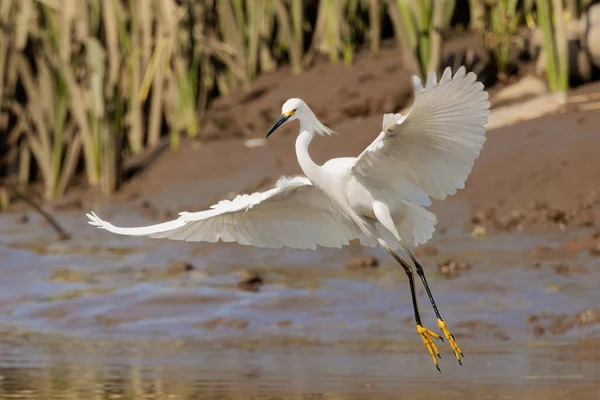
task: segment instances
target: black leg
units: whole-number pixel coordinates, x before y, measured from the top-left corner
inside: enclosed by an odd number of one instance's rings
[[[411,294],[414,313],[415,321],[417,325],[422,325],[420,315],[418,304],[418,300],[415,286],[414,273],[411,266],[408,264],[401,258],[386,244],[384,248],[403,268],[408,277]]]
[[[404,243],[400,242],[404,250],[409,256],[411,260],[415,266],[417,274],[421,279],[435,314],[438,321],[438,325],[443,332],[445,336],[446,336],[459,363],[462,365],[461,357],[465,357],[462,352],[456,343],[454,336],[450,333],[438,309],[426,279],[424,271],[420,263],[416,259],[411,252]]]
[[[437,369],[441,372],[436,356],[441,359],[439,351],[432,338],[443,340],[440,336],[422,326],[418,304],[418,300],[415,286],[414,273],[411,266],[406,262],[385,242],[381,242],[383,247],[403,268],[408,277],[411,294],[415,320],[418,332],[426,346],[430,354]]]
[[[426,279],[424,271],[420,263],[416,259],[407,247],[402,242],[402,246],[404,250],[409,256],[415,267],[418,275],[422,281],[429,299],[430,301],[437,319],[442,319],[434,299]]]

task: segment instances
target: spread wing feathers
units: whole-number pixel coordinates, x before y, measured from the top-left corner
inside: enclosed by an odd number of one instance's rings
[[[385,114],[383,118],[383,128],[381,133],[357,158],[352,168],[353,172],[383,187],[387,186],[396,196],[410,200],[417,204],[426,205],[424,201],[412,201],[411,196],[420,200],[424,195],[438,199],[455,194],[458,189],[462,189],[485,140],[485,128],[489,113],[489,104],[488,95],[481,82],[476,81],[476,75],[471,72],[467,74],[464,67],[460,67],[452,78],[450,68],[446,68],[438,84],[434,72],[430,72],[425,89],[418,77],[413,77],[415,89],[415,100],[407,117],[400,114]]]
[[[287,247],[301,249],[316,249],[317,245],[338,248],[348,244],[352,239],[359,239],[363,245],[375,246],[376,242],[366,237],[356,225],[343,218],[326,194],[311,184],[310,180],[304,177],[297,177],[290,179],[282,176],[271,190],[249,194],[239,195],[232,200],[223,200],[214,205],[208,210],[194,213],[182,212],[176,220],[150,226],[126,228],[118,227],[100,219],[95,213],[87,214],[90,224],[117,234],[135,236],[145,236],[153,238],[165,238],[173,240],[216,242],[237,242],[244,245],[273,248]]]

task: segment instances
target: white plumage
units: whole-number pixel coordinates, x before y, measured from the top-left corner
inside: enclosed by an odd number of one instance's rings
[[[273,189],[263,192],[239,195],[232,200],[222,200],[205,211],[195,212],[181,212],[178,219],[151,226],[128,228],[117,227],[101,219],[94,213],[88,214],[91,224],[117,234],[135,236],[147,236],[151,238],[165,238],[176,240],[213,242],[237,242],[243,245],[271,248],[279,248],[283,246],[302,249],[314,249],[318,246],[340,248],[351,240],[360,237],[369,245],[374,246],[375,242],[364,237],[357,226],[344,219],[330,199],[325,193],[314,186],[309,179],[302,177],[287,178],[281,176]]]
[[[357,238],[365,246],[375,246],[383,241],[398,250],[401,241],[414,246],[425,243],[432,237],[437,220],[434,214],[423,207],[431,204],[430,198],[442,199],[462,188],[485,141],[485,127],[489,112],[488,95],[474,73],[467,73],[461,66],[453,77],[448,67],[438,83],[433,73],[429,74],[426,87],[415,77],[415,99],[409,115],[384,114],[381,134],[358,157],[333,159],[321,166],[314,163],[308,153],[308,145],[315,134],[330,134],[330,130],[320,123],[308,106],[301,99],[290,99],[282,107],[282,116],[267,136],[280,126],[294,119],[300,120],[300,131],[296,144],[298,160],[306,177],[281,178],[273,189],[221,201],[208,210],[194,213],[184,212],[175,220],[151,226],[128,228],[118,227],[99,218],[95,213],[87,214],[91,224],[116,234],[191,241],[232,242],[260,247],[314,249],[318,246],[340,247]]]

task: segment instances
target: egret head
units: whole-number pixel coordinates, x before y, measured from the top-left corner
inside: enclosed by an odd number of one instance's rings
[[[271,128],[266,135],[267,138],[281,126],[290,121],[298,119],[301,124],[301,128],[304,128],[312,132],[315,132],[323,135],[332,133],[333,132],[323,125],[316,117],[312,111],[304,101],[298,98],[290,98],[282,105],[282,113],[280,117],[277,121]]]

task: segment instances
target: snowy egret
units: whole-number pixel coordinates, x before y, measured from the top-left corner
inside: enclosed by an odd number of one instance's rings
[[[423,326],[419,312],[413,268],[396,253],[401,249],[409,256],[424,286],[436,316],[439,328],[447,339],[456,358],[461,365],[462,353],[438,310],[422,268],[408,247],[426,243],[432,236],[437,222],[436,216],[424,207],[431,205],[431,198],[442,200],[462,188],[485,141],[485,127],[489,113],[488,95],[474,73],[467,73],[463,66],[453,74],[447,67],[438,83],[434,72],[429,72],[425,88],[418,77],[413,77],[415,97],[409,114],[384,114],[381,134],[358,156],[332,159],[319,166],[310,157],[308,148],[315,134],[328,135],[333,132],[320,122],[303,100],[295,98],[287,100],[282,107],[282,114],[267,134],[267,138],[282,125],[297,119],[301,125],[295,148],[299,164],[305,175],[292,178],[281,177],[269,191],[240,195],[231,200],[224,200],[201,212],[182,212],[177,219],[151,226],[123,228],[102,220],[94,213],[88,214],[90,224],[117,234],[190,241],[231,242],[261,247],[280,248],[314,249],[318,246],[340,248],[356,238],[364,246],[381,246],[402,266],[408,276],[417,331],[425,344],[438,371],[439,351],[433,339],[444,340],[441,336]]]

